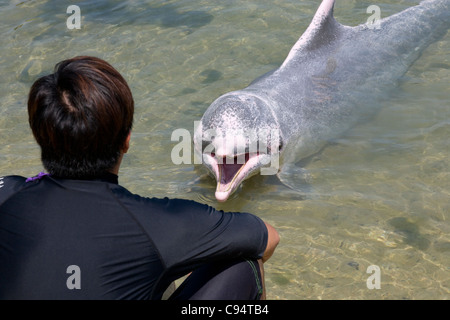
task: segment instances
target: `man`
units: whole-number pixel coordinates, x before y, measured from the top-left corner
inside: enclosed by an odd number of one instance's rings
[[[254,215],[243,213],[225,213],[189,200],[145,198],[131,193],[118,184],[118,172],[124,154],[128,151],[133,120],[134,104],[131,92],[124,78],[107,62],[93,57],[77,57],[57,63],[54,73],[38,79],[31,88],[28,103],[29,122],[34,136],[41,149],[41,158],[47,172],[31,178],[8,176],[0,179],[0,299],[160,299],[172,280],[193,272],[173,295],[172,299],[257,299],[263,297],[263,275],[256,260],[264,262],[272,255],[280,239],[275,229]]]

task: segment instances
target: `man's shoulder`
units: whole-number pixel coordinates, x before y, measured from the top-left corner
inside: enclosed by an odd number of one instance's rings
[[[0,176],[0,204],[3,202],[13,194],[18,191],[22,188],[26,180],[26,178],[21,176],[15,175],[10,175],[8,176]]]
[[[134,206],[137,208],[141,207],[143,208],[147,208],[151,207],[155,209],[160,209],[166,213],[173,212],[177,212],[189,210],[208,210],[208,208],[213,209],[206,205],[192,200],[175,198],[163,197],[148,197],[132,192],[126,188],[120,185],[116,185],[112,187],[112,191],[115,195],[118,200],[125,203],[125,204]]]
[[[6,181],[12,181],[21,182],[25,182],[26,178],[22,176],[16,175],[9,175],[5,176],[0,176],[0,181],[3,181],[3,184]]]
[[[0,176],[0,191],[4,191],[9,189],[13,189],[18,187],[25,183],[26,179],[26,178],[21,176],[15,175],[11,175],[7,176]]]

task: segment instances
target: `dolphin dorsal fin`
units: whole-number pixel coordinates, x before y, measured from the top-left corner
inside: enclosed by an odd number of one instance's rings
[[[323,0],[316,12],[309,26],[296,43],[291,50],[283,65],[283,66],[300,50],[312,50],[317,48],[335,38],[336,32],[339,28],[340,24],[334,19],[333,12],[335,0]]]
[[[330,33],[335,27],[337,23],[333,15],[335,0],[323,0],[321,4],[315,14],[312,21],[303,35],[302,35],[301,39],[306,42],[310,42],[314,41],[316,37],[325,33]]]

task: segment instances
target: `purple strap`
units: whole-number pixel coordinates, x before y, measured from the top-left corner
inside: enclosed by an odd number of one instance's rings
[[[44,177],[45,176],[50,176],[50,174],[48,173],[42,172],[41,171],[38,175],[33,177],[27,178],[25,182],[28,182],[38,180]]]

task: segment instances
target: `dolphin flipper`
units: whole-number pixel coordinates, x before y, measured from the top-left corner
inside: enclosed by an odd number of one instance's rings
[[[277,175],[280,182],[287,187],[296,192],[301,194],[310,193],[311,189],[311,185],[310,183],[311,179],[311,175],[306,169],[295,164],[285,164],[282,169]]]

